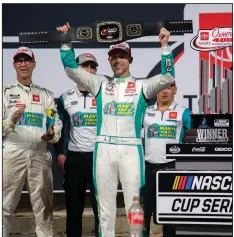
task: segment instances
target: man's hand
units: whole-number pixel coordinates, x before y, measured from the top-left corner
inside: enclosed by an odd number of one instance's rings
[[[14,112],[13,117],[11,119],[12,123],[15,124],[19,121],[23,114],[25,110],[26,106],[25,104],[22,104],[20,108]]]
[[[163,27],[164,28],[161,28],[160,32],[159,37],[161,44],[162,47],[167,47],[168,45],[169,38],[170,36],[170,32]]]
[[[66,32],[70,29],[70,25],[67,21],[66,25],[62,26],[56,27],[56,30],[59,32],[65,33]]]
[[[56,163],[59,170],[63,173],[65,173],[64,166],[64,164],[66,160],[66,156],[62,154],[61,154],[57,156]]]
[[[54,130],[54,126],[51,126],[51,129],[46,133],[42,135],[44,136],[41,136],[41,139],[47,142],[51,140],[54,136],[55,135]]]

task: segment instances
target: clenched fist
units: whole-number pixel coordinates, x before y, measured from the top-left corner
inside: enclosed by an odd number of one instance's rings
[[[161,28],[160,32],[159,37],[161,44],[162,47],[164,47],[168,46],[169,36],[170,38],[170,32],[166,29],[164,28],[165,27]]]
[[[52,125],[49,131],[41,136],[41,139],[45,141],[46,142],[50,141],[54,136],[55,134],[54,130],[54,126]]]
[[[70,25],[67,21],[66,25],[62,26],[56,27],[56,30],[59,32],[65,33],[66,32],[70,29]]]

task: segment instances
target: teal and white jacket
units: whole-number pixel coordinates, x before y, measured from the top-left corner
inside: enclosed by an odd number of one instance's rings
[[[190,116],[191,112],[189,109],[179,105],[175,102],[172,103],[168,109],[162,112],[158,109],[157,102],[153,106],[149,106],[146,110],[143,125],[144,138],[144,142],[145,160],[151,163],[166,163],[173,160],[171,159],[166,159],[166,144],[173,143],[181,143],[184,133],[184,127],[191,128],[191,118]]]
[[[59,141],[55,146],[55,150],[56,156],[61,154],[66,155],[67,149],[71,151],[78,152],[93,152],[96,138],[96,130],[97,125],[96,112],[96,102],[94,96],[85,91],[81,92],[76,85],[75,87],[62,94],[59,98],[57,107],[58,111],[59,117],[63,123],[63,128],[61,137]]]
[[[75,82],[84,88],[96,98],[97,112],[97,137],[96,141],[100,143],[116,144],[121,145],[142,145],[141,136],[141,131],[144,114],[146,109],[148,100],[152,98],[160,91],[168,87],[174,83],[174,78],[170,73],[174,71],[173,64],[169,67],[168,65],[169,73],[167,73],[167,69],[165,64],[165,75],[160,74],[147,79],[140,80],[135,78],[130,75],[125,78],[113,78],[102,75],[92,74],[84,70],[76,64],[74,51],[71,47],[71,44],[63,44],[60,51],[61,57],[67,76]],[[168,46],[162,49],[162,57],[165,62],[173,57]]]

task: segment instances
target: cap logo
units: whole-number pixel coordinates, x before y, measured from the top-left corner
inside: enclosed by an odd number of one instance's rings
[[[17,53],[21,52],[25,53],[23,52],[29,52],[29,49],[25,48],[21,49],[19,49],[18,48]]]
[[[111,49],[116,48],[130,48],[124,43],[119,43],[121,44],[112,45]]]
[[[87,53],[86,56],[86,58],[92,58],[93,56],[89,53]]]

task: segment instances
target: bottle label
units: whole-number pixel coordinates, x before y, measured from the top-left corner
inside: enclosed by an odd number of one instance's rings
[[[129,213],[128,216],[129,224],[132,225],[136,224],[137,225],[143,225],[144,219],[144,214],[140,213]]]

